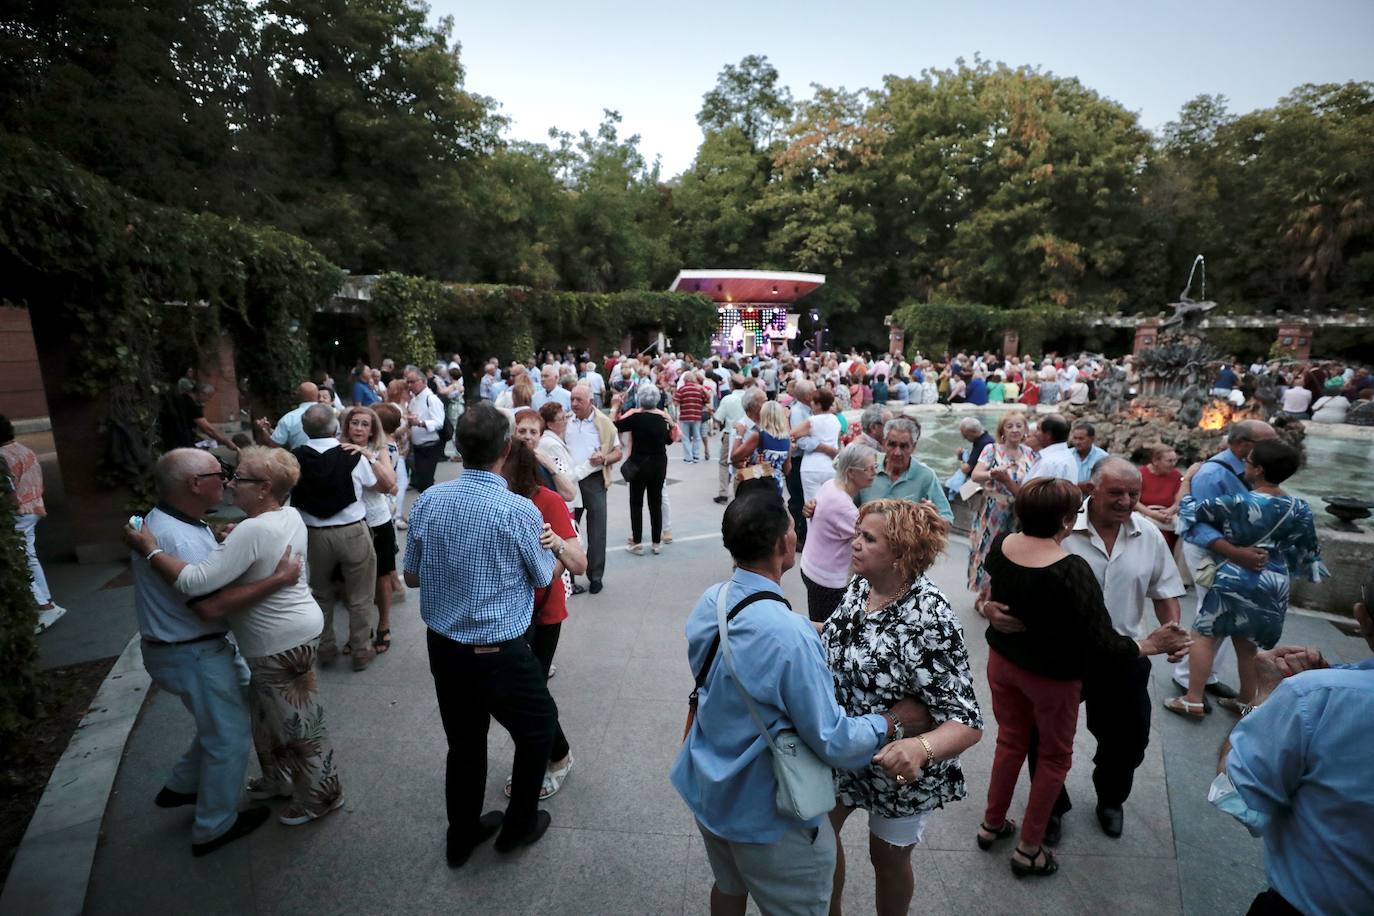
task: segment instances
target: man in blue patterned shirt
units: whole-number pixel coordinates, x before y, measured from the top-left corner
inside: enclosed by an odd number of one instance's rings
[[[541,544],[543,518],[529,499],[510,493],[500,472],[510,447],[510,421],[489,402],[480,402],[461,417],[457,432],[466,468],[458,479],[428,488],[414,503],[409,522],[405,560],[406,585],[419,588],[432,676],[449,748],[446,774],[447,854],[450,867],[463,866],[476,846],[500,830],[495,846],[502,853],[536,842],[548,828],[552,817],[538,808],[538,799],[557,724],[557,712],[540,665],[522,636],[531,624],[534,588],[550,585],[556,557]],[[506,811],[480,812],[486,789],[488,728],[493,717],[510,733],[515,745],[511,799]]]

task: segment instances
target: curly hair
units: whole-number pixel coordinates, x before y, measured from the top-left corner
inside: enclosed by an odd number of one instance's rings
[[[885,521],[883,533],[896,559],[897,567],[904,581],[913,581],[933,565],[947,545],[948,523],[930,503],[891,498],[874,500],[860,507],[856,527],[869,515],[880,515]]]

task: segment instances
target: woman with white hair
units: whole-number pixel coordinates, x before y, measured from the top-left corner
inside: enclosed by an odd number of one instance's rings
[[[630,552],[642,556],[643,506],[646,495],[648,499],[653,554],[661,553],[663,522],[663,492],[667,471],[667,446],[671,442],[674,425],[670,416],[660,408],[661,392],[653,383],[644,383],[635,390],[636,407],[623,413],[618,412],[625,398],[624,391],[615,395],[612,404],[617,414],[614,420],[617,431],[631,434],[632,454],[621,466],[621,471],[629,485],[631,524]]]
[[[858,513],[857,501],[859,492],[873,483],[877,468],[877,451],[868,445],[856,442],[844,447],[835,459],[833,478],[820,487],[808,529],[808,535],[800,560],[801,577],[807,591],[808,615],[813,622],[821,623],[828,619],[843,597],[849,580],[851,553]]]

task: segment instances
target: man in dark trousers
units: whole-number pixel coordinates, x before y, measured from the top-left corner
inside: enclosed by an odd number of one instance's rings
[[[1142,482],[1139,470],[1122,458],[1107,458],[1097,463],[1092,474],[1093,495],[1085,501],[1071,533],[1061,542],[1065,550],[1086,560],[1099,584],[1115,631],[1139,640],[1158,624],[1178,624],[1184,587],[1173,557],[1159,529],[1148,518],[1135,512]],[[1082,697],[1086,705],[1087,728],[1097,741],[1093,777],[1097,797],[1096,814],[1101,829],[1110,838],[1120,838],[1124,823],[1124,805],[1132,789],[1134,775],[1148,748],[1152,704],[1147,690],[1152,670],[1149,658],[1142,656],[1128,663],[1098,668],[1083,680]],[[1047,844],[1056,845],[1062,832],[1062,817],[1073,807],[1066,788],[1062,787],[1045,835]],[[993,627],[1004,632],[1014,632],[1020,625],[998,602],[985,602],[984,611]],[[1034,774],[1035,760],[1033,744],[1029,768]]]
[[[540,840],[551,822],[549,813],[538,809],[539,794],[557,727],[557,710],[539,662],[522,636],[531,624],[535,589],[550,585],[557,557],[543,545],[557,543],[556,535],[545,537],[542,516],[529,500],[511,493],[500,471],[510,450],[510,421],[489,402],[480,402],[461,416],[457,432],[465,463],[459,479],[428,488],[413,504],[407,535],[405,578],[407,585],[420,590],[421,616],[426,625],[430,667],[449,748],[446,772],[448,865],[460,868],[478,845],[500,830],[496,850],[504,853]],[[506,812],[480,812],[486,789],[488,728],[493,717],[511,734],[515,747],[510,799]]]

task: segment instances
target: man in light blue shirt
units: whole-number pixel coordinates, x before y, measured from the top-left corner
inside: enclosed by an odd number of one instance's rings
[[[1206,461],[1194,472],[1190,482],[1191,494],[1198,502],[1247,492],[1248,488],[1243,479],[1244,463],[1257,442],[1277,437],[1273,428],[1263,421],[1247,420],[1233,425],[1228,433],[1226,448]],[[1196,571],[1210,553],[1218,555],[1218,561],[1231,561],[1259,572],[1263,570],[1267,561],[1267,550],[1232,545],[1217,527],[1200,522],[1193,525],[1183,537],[1183,554],[1189,568]],[[1218,680],[1216,672],[1235,655],[1231,640],[1222,640],[1219,645],[1205,692],[1221,698],[1235,698],[1236,690]],[[1185,658],[1174,666],[1173,678],[1175,685],[1186,692],[1190,682],[1189,661]],[[1201,607],[1208,590],[1195,582],[1196,607]]]
[[[1089,483],[1094,469],[1099,462],[1108,456],[1107,452],[1095,444],[1096,428],[1090,421],[1078,420],[1072,424],[1069,442],[1074,454],[1078,469],[1077,483],[1081,485]]]
[[[1369,725],[1374,716],[1374,657],[1352,665],[1329,665],[1316,650],[1282,645],[1257,657],[1259,692],[1252,711],[1237,724],[1224,748],[1208,800],[1264,839],[1267,890],[1255,898],[1249,913],[1366,914],[1374,900],[1374,845],[1370,840],[1374,819],[1374,734]],[[1374,649],[1374,622],[1362,603],[1354,609],[1364,640]]]
[[[537,410],[550,400],[557,402],[567,411],[571,411],[570,392],[559,385],[559,372],[558,367],[551,365],[546,365],[541,368],[540,381],[533,394],[531,406]]]
[[[301,382],[296,391],[298,406],[282,416],[273,428],[266,418],[259,418],[255,424],[255,431],[258,444],[271,447],[279,447],[292,450],[305,444],[309,438],[302,429],[302,417],[305,411],[319,402],[319,389],[313,382]]]
[[[824,913],[828,910],[835,862],[835,835],[822,814],[804,822],[777,811],[777,784],[768,747],[740,693],[746,690],[772,732],[792,728],[812,751],[833,768],[862,768],[885,742],[925,723],[922,708],[907,699],[887,713],[848,717],[835,700],[834,681],[815,627],[779,598],[765,598],[744,606],[728,625],[732,664],[712,648],[718,638],[717,601],[720,586],[710,587],[691,612],[686,627],[691,668],[698,677],[697,712],[671,773],[672,783],[697,820],[716,882],[712,892],[712,911],[744,912],[746,895],[752,895],[763,913]],[[774,493],[756,491],[739,496],[725,511],[721,533],[737,567],[726,587],[725,604],[730,609],[755,593],[780,593],[782,574],[795,563],[796,541],[790,515]]]

